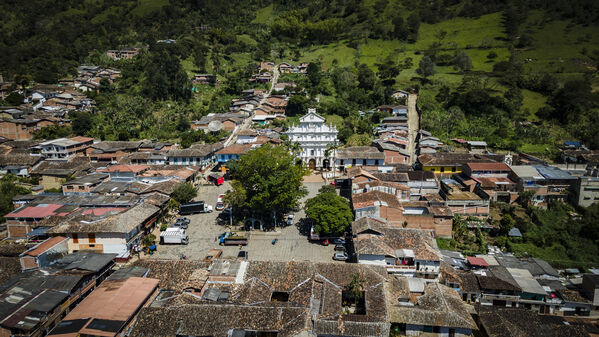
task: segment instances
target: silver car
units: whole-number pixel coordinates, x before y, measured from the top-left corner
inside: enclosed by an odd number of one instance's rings
[[[348,254],[345,252],[336,252],[335,254],[334,252],[333,258],[334,260],[343,261],[347,261],[349,258]]]

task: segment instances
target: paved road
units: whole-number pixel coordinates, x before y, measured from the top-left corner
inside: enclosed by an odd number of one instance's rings
[[[255,116],[253,112],[240,126],[235,129],[229,138],[225,141],[224,146],[226,147],[236,143],[238,133],[250,127],[252,123],[252,118]],[[260,102],[258,107],[265,103],[267,99],[271,94],[277,81],[279,76],[278,65],[275,65],[273,72],[273,76],[272,78],[270,87],[268,91],[264,96]]]
[[[249,260],[264,261],[299,261],[328,262],[332,261],[334,245],[325,246],[309,242],[306,235],[309,230],[305,225],[305,214],[302,209],[296,216],[294,225],[282,228],[275,232],[263,232],[255,230],[251,232],[248,246],[241,248],[247,251]],[[223,257],[235,258],[240,250],[239,246],[219,246],[216,237],[227,230],[227,226],[220,226],[215,222],[219,211],[207,214],[199,214],[187,216],[191,222],[186,232],[189,237],[189,245],[159,245],[156,253],[150,256],[142,256],[142,258],[177,259],[182,255],[194,260],[201,260],[209,250],[215,248],[223,250]],[[197,200],[203,200],[214,206],[219,194],[226,192],[231,186],[227,182],[220,186],[201,186]],[[315,196],[323,183],[308,183],[304,183],[309,193],[302,201],[302,206],[305,199]],[[272,242],[275,237],[278,241],[274,246]]]
[[[408,150],[410,154],[411,158],[411,164],[415,163],[417,159],[416,154],[416,138],[420,127],[419,124],[419,117],[418,112],[416,107],[417,99],[417,94],[409,94],[407,101],[408,109],[408,135],[409,141]]]

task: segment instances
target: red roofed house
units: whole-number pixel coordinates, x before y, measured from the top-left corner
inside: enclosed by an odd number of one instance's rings
[[[132,277],[125,279],[106,280],[79,304],[50,332],[49,336],[71,337],[84,336],[119,336],[131,326],[140,310],[154,297],[158,290],[159,280],[151,278]]]
[[[462,169],[463,173],[469,176],[474,177],[507,177],[511,171],[510,167],[506,164],[502,162],[498,162],[494,163],[491,162],[483,163],[470,162],[465,164]]]
[[[512,171],[508,165],[502,162],[492,163],[478,163],[477,162],[464,164],[462,170],[463,175],[471,179],[471,185],[481,189],[484,193],[488,195],[491,201],[500,201],[508,203],[514,202],[518,197],[517,188],[517,184],[509,178]]]
[[[489,267],[489,265],[483,258],[475,257],[467,257],[467,260],[470,265],[473,269],[485,268]]]
[[[401,203],[396,195],[376,190],[369,191],[352,195],[352,206],[355,213],[355,218],[372,217],[381,218],[387,220],[391,226],[395,226],[400,228],[423,229],[435,230],[435,236],[447,237],[451,237],[452,223],[452,215],[450,211],[447,207],[438,205],[432,206],[425,202],[417,202]]]
[[[64,205],[52,204],[42,204],[44,205],[27,206],[4,216],[6,220],[8,233],[8,237],[25,237],[27,233],[32,231],[36,224],[49,217],[57,215],[60,216],[64,216],[68,213],[60,213],[56,211]]]
[[[68,254],[68,239],[61,236],[55,236],[57,237],[52,237],[44,241],[24,252],[20,256],[21,267],[23,271],[30,269],[43,267],[47,266],[51,262],[57,260]]]

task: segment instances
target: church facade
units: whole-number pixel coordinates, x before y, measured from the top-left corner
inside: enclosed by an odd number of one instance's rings
[[[330,168],[333,164],[335,155],[332,150],[326,153],[328,147],[334,144],[338,144],[337,136],[338,132],[335,126],[325,124],[325,118],[317,114],[315,109],[309,108],[307,114],[301,117],[299,125],[291,127],[286,133],[292,143],[298,143],[301,149],[301,151],[298,156],[302,160],[303,164],[308,166],[310,169],[325,168]]]

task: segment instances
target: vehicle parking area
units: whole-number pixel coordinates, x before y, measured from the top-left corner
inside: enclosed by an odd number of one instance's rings
[[[218,236],[228,230],[228,226],[218,225],[216,220],[220,211],[215,211],[211,213],[190,215],[184,216],[191,220],[186,232],[189,238],[189,245],[174,244],[170,245],[159,244],[153,255],[147,255],[143,258],[172,259],[177,259],[184,255],[189,259],[201,260],[210,249],[222,249],[222,258],[236,258],[240,250],[248,251],[248,261],[296,261],[333,262],[334,244],[327,246],[309,241],[306,235],[309,230],[305,224],[305,214],[303,209],[295,214],[295,220],[293,225],[280,228],[276,231],[265,232],[257,230],[250,231],[249,242],[247,246],[220,246],[218,242]],[[214,207],[219,194],[225,193],[230,187],[229,181],[220,186],[201,186],[198,195],[194,200],[202,200]],[[316,195],[323,183],[313,182],[304,183],[309,193],[301,203],[303,208],[303,201]],[[278,240],[273,244],[274,239]]]

